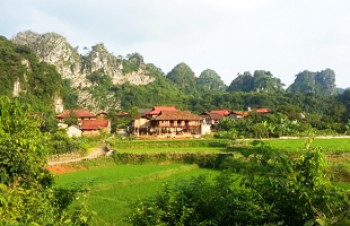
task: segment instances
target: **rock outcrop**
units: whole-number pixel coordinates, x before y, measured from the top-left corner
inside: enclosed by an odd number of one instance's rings
[[[110,53],[102,43],[94,45],[87,54],[83,55],[78,52],[78,47],[74,48],[68,43],[65,37],[55,33],[38,34],[31,31],[25,31],[17,34],[12,40],[14,43],[27,46],[33,50],[39,60],[55,66],[56,70],[61,74],[62,78],[70,81],[69,83],[72,88],[77,90],[78,94],[78,104],[85,106],[90,106],[99,101],[89,92],[89,89],[97,85],[87,78],[96,71],[101,71],[109,77],[113,84],[121,84],[128,83],[132,85],[146,85],[155,81],[155,77],[149,73],[141,55],[139,54],[129,54],[125,60],[121,57],[117,57]],[[14,89],[14,95],[18,95],[18,85],[16,82]],[[58,110],[61,108],[57,106]]]
[[[12,40],[15,44],[26,45],[33,49],[39,59],[55,66],[57,70],[62,76],[62,78],[71,80],[72,87],[78,88],[90,87],[92,84],[86,77],[95,71],[103,69],[104,73],[111,77],[114,84],[121,84],[128,82],[133,85],[145,85],[154,81],[153,77],[148,75],[143,69],[142,64],[137,70],[126,73],[123,72],[123,62],[130,60],[119,58],[110,53],[102,43],[92,46],[91,51],[86,55],[82,55],[78,53],[78,47],[74,48],[70,45],[64,37],[55,33],[38,34],[31,31],[25,31],[17,34]]]

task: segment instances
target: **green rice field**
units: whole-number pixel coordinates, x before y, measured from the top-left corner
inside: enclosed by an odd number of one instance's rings
[[[154,194],[161,189],[164,184],[168,183],[172,184],[180,180],[186,179],[203,174],[216,176],[218,172],[206,169],[202,169],[195,165],[170,164],[168,165],[118,165],[95,168],[58,175],[56,175],[56,186],[64,188],[85,188],[89,190],[88,195],[88,205],[89,209],[97,213],[92,222],[92,225],[129,225],[123,220],[130,210],[128,207],[131,201],[140,199]]]
[[[350,152],[350,138],[334,138],[328,139],[314,138],[311,143],[311,147],[317,148],[321,148],[327,152],[329,153],[346,152]],[[275,148],[289,150],[300,150],[305,149],[305,144],[307,140],[308,139],[275,139],[273,140],[269,140],[263,141],[267,144]]]
[[[150,162],[146,164],[115,164],[112,159],[102,159],[89,161],[85,163],[79,163],[86,169],[74,172],[56,175],[56,186],[63,188],[76,188],[88,190],[87,201],[89,210],[97,213],[90,225],[116,225],[125,226],[130,225],[124,220],[130,211],[129,206],[131,202],[156,194],[167,183],[171,185],[178,181],[204,174],[214,176],[218,175],[219,171],[201,168],[196,165],[177,164],[167,161],[157,164]],[[329,170],[337,173],[339,179],[335,184],[344,189],[350,189],[350,160],[347,154],[350,150],[350,138],[320,139],[318,138],[311,141],[306,139],[285,139],[263,140],[264,144],[270,146],[277,151],[282,151],[292,154],[300,154],[306,151],[305,144],[309,144],[314,148],[320,148],[324,150],[327,156],[330,156],[328,163]],[[253,140],[220,141],[216,143],[209,141],[180,141],[168,141],[161,143],[143,141],[142,142],[134,141],[116,142],[113,147],[117,153],[123,153],[139,155],[146,154],[144,155],[164,153],[184,153],[215,154],[227,152],[226,146],[231,145],[241,148],[250,148],[254,151]],[[240,154],[234,154],[235,158],[240,157]],[[122,144],[122,148],[118,148],[118,144]],[[158,145],[152,147],[153,143]]]

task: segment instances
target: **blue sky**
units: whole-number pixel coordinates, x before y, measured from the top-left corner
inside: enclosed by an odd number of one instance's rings
[[[153,63],[167,73],[179,63],[184,62],[190,66],[197,76],[202,71],[208,68],[215,70],[228,85],[238,74],[245,71],[264,70],[270,71],[288,86],[294,81],[296,74],[304,70],[318,71],[330,68],[336,72],[336,83],[338,87],[350,87],[350,17],[350,0],[344,0],[166,0],[124,0],[51,0],[13,0],[2,2],[0,10],[1,20],[0,19],[1,34],[8,38],[14,37],[18,32],[29,30],[39,33],[55,32],[65,36],[73,47],[78,46],[80,50],[98,43],[104,43],[108,50],[116,55],[125,56],[130,53],[138,52],[143,55],[146,63]]]

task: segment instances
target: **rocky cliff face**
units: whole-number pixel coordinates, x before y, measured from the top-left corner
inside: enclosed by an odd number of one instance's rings
[[[50,64],[54,65],[59,73],[61,74],[63,79],[71,79],[75,86],[76,85],[84,81],[85,76],[81,73],[82,63],[81,58],[75,49],[67,42],[65,38],[55,33],[48,33],[41,35],[35,33],[30,31],[26,31],[17,34],[16,36],[12,41],[18,44],[22,45],[26,45],[33,49],[39,59]]]
[[[96,71],[102,69],[106,74],[110,76],[114,84],[122,84],[126,82],[135,85],[145,85],[154,81],[154,78],[150,76],[140,67],[138,70],[127,73],[123,73],[123,60],[116,57],[107,50],[103,44],[98,44],[92,47],[92,50],[85,56],[79,54],[78,49],[71,46],[63,36],[55,33],[38,34],[30,31],[19,32],[12,41],[17,44],[27,45],[34,50],[39,59],[55,66],[57,70],[62,76],[63,79],[70,79],[72,87],[81,88],[88,87],[92,85],[90,81],[85,77]]]
[[[110,77],[113,84],[123,84],[127,82],[133,85],[146,85],[156,80],[146,69],[146,65],[143,60],[141,55],[137,54],[132,54],[126,59],[119,58],[110,53],[103,44],[99,44],[92,46],[90,51],[85,55],[79,54],[78,49],[71,46],[63,36],[53,33],[38,34],[31,31],[25,31],[17,34],[11,41],[17,44],[26,45],[32,49],[40,60],[55,66],[57,70],[61,75],[62,79],[66,79],[70,80],[70,86],[78,91],[78,103],[83,106],[93,106],[98,102],[89,91],[89,88],[93,89],[96,85],[88,79],[89,75],[97,71],[101,71],[105,74]],[[18,90],[14,86],[14,95],[17,95]],[[58,110],[60,105],[58,104]]]

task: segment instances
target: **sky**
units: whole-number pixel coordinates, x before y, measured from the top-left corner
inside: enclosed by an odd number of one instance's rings
[[[1,2],[0,34],[10,39],[20,32],[28,30],[38,33],[55,32],[65,37],[73,47],[79,46],[80,50],[103,42],[110,53],[123,56],[137,52],[143,56],[146,63],[152,63],[161,69],[166,74],[183,61],[194,71],[197,77],[204,69],[214,69],[228,86],[239,75],[247,71],[264,70],[269,71],[276,77],[281,79],[287,88],[295,80],[295,75],[304,70],[319,71],[329,68],[336,72],[336,87],[350,87],[350,53],[350,0],[146,0],[47,0],[13,0]]]

